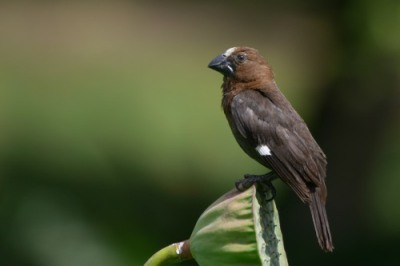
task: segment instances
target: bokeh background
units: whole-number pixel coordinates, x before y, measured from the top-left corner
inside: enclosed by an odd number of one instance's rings
[[[307,122],[329,159],[328,184],[329,198],[327,207],[336,248],[334,254],[326,254],[319,249],[308,210],[285,185],[277,181],[278,196],[277,201],[290,265],[397,265],[400,243],[400,2],[391,0],[372,1],[228,1],[1,1],[0,9],[0,264],[14,266],[112,266],[141,265],[157,250],[171,243],[188,238],[197,219],[204,209],[221,195],[233,187],[233,182],[246,173],[264,173],[265,169],[247,157],[235,142],[220,107],[222,76],[206,67],[209,61],[229,47],[243,45],[256,47],[274,67],[278,85]],[[182,265],[197,265],[190,261]]]

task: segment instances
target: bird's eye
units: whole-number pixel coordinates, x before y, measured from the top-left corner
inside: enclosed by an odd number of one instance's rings
[[[237,55],[236,58],[239,63],[240,63],[244,62],[247,58],[246,54],[241,53]]]

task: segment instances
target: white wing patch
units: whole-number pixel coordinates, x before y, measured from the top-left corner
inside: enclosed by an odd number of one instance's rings
[[[256,147],[256,151],[262,156],[264,156],[271,155],[271,151],[268,146],[263,144],[264,145],[259,145]]]

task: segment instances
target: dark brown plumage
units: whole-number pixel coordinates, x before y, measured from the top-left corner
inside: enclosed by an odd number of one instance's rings
[[[309,204],[318,241],[322,249],[326,251],[332,251],[333,247],[331,235],[325,207],[327,192],[325,181],[327,161],[325,155],[312,136],[305,123],[278,88],[274,80],[274,76],[271,68],[257,50],[247,47],[233,47],[210,62],[209,67],[223,74],[224,76],[222,88],[223,92],[222,106],[235,138],[243,150],[251,157],[277,174],[298,196],[304,202]]]

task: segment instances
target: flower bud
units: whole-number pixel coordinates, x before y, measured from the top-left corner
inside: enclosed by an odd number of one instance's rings
[[[280,229],[278,213],[270,192],[267,188],[260,184],[251,187],[244,192],[240,192],[235,189],[222,196],[207,209],[203,213],[198,220],[193,231],[189,241],[191,254],[200,266],[261,265],[288,265],[282,239],[282,235]]]

